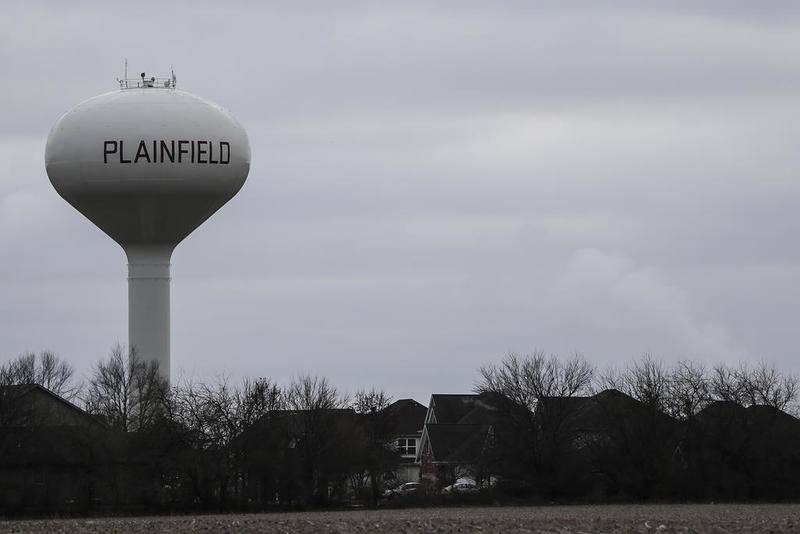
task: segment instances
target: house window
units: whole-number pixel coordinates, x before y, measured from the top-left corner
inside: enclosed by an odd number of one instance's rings
[[[416,456],[416,438],[398,438],[396,444],[397,442],[397,448],[399,453],[404,456]]]

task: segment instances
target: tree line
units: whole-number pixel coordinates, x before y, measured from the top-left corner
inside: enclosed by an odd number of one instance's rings
[[[82,513],[98,510],[251,510],[354,502],[377,505],[401,459],[392,443],[394,422],[386,409],[393,399],[375,387],[347,395],[322,376],[303,375],[284,385],[262,376],[234,383],[224,378],[211,383],[182,379],[171,385],[160,376],[157,366],[118,346],[81,381],[72,366],[49,351],[22,355],[0,366],[0,497],[0,514],[26,510],[21,488],[35,492],[42,511],[63,510],[65,501]],[[647,354],[622,366],[599,369],[579,354],[564,358],[535,351],[528,354],[510,354],[479,369],[473,391],[492,410],[475,428],[482,433],[480,450],[461,465],[440,469],[436,484],[443,486],[466,472],[483,488],[475,500],[694,500],[795,499],[800,490],[800,420],[796,419],[799,379],[767,363],[707,366],[690,360],[670,364]],[[85,410],[97,424],[83,424],[78,432],[50,422],[13,396],[35,383]],[[9,474],[43,464],[45,472],[17,480]],[[433,487],[427,489],[430,502],[440,502]]]
[[[92,369],[85,381],[77,381],[73,367],[52,353],[24,354],[0,367],[0,386],[38,384],[76,405],[95,418],[99,425],[84,425],[82,447],[88,450],[78,461],[88,464],[70,472],[70,476],[81,475],[82,504],[122,510],[127,506],[168,509],[224,510],[286,506],[322,505],[354,496],[376,503],[386,475],[399,460],[390,438],[392,420],[378,416],[392,401],[381,389],[360,390],[351,395],[344,394],[323,377],[305,374],[282,386],[267,378],[245,379],[235,384],[224,378],[212,383],[182,380],[171,386],[160,376],[157,366],[118,346]],[[22,429],[39,428],[44,432],[31,434],[31,439],[57,441],[64,436],[52,436],[57,426],[13,397],[17,389],[0,387],[0,470],[19,466],[20,457],[3,453],[20,448],[16,444]],[[67,450],[49,451],[71,468],[75,462]],[[61,447],[75,449],[74,435]],[[21,462],[30,464],[33,451]]]
[[[482,367],[474,390],[494,397],[502,413],[493,454],[487,455],[482,468],[487,472],[516,479],[518,492],[552,498],[641,500],[654,499],[693,500],[779,500],[800,498],[800,421],[796,418],[800,385],[795,375],[782,372],[769,362],[707,365],[686,360],[670,365],[648,353],[622,366],[598,370],[579,354],[565,359],[536,352],[527,355],[509,354],[499,363]]]

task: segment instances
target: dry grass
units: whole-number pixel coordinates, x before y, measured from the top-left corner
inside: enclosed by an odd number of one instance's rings
[[[320,532],[343,533],[355,532],[408,533],[453,533],[602,532],[713,532],[717,533],[766,532],[800,532],[800,505],[721,505],[634,505],[450,508],[259,514],[85,519],[39,520],[0,522],[0,532],[103,532],[140,532],[145,533],[168,532],[288,532],[315,533]]]

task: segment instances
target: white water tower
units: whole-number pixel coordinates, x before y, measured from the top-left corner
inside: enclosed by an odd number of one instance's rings
[[[170,258],[175,247],[238,192],[245,182],[250,167],[250,148],[245,130],[227,111],[209,101],[175,88],[175,77],[160,79],[146,77],[143,72],[140,79],[120,80],[120,89],[84,101],[62,116],[54,125],[47,140],[45,159],[47,173],[54,188],[69,203],[123,247],[128,259],[129,344],[141,359],[158,362],[162,375],[170,378]]]

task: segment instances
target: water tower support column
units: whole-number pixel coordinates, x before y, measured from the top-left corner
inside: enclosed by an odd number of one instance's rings
[[[161,376],[169,379],[170,373],[170,260],[173,247],[146,245],[130,245],[125,247],[128,260],[129,340],[129,347],[134,348],[138,357],[146,362],[157,361]]]

